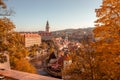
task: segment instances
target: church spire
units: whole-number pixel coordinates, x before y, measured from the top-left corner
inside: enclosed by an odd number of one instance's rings
[[[49,28],[49,22],[47,20],[46,27],[46,32],[50,32],[49,31],[50,26]]]

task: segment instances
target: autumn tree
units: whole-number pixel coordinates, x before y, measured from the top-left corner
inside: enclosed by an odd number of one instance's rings
[[[13,8],[8,8],[5,3],[5,0],[0,0],[0,17],[6,16],[10,16],[16,13],[14,11]]]
[[[98,56],[99,72],[97,75],[98,75],[100,79],[107,80],[119,80],[120,78],[120,0],[103,0],[102,4],[99,9],[96,9],[96,15],[98,18],[96,21],[96,28],[94,30],[94,34],[96,41],[94,45],[96,51]]]
[[[29,61],[24,58],[19,59],[18,57],[20,56],[16,57],[12,56],[10,58],[11,62],[12,67],[11,65],[11,67],[12,69],[26,72],[32,73],[36,73],[36,69],[28,62]]]
[[[90,43],[88,46],[88,44],[84,44],[84,48],[80,48],[77,50],[69,53],[69,55],[72,61],[72,64],[64,68],[63,69],[63,76],[65,79],[66,80],[98,80],[95,78],[96,72],[97,74],[97,69],[96,67],[98,66],[96,60],[95,61],[96,55],[96,54],[93,49],[91,45],[90,47]]]
[[[0,4],[1,8],[6,8],[6,5],[3,0],[0,0]]]
[[[0,62],[3,63],[8,60],[6,58],[4,55],[5,52],[5,54],[7,53],[9,55],[10,59],[10,64],[12,69],[14,69],[27,72],[35,73],[35,68],[30,64],[26,58],[27,54],[28,56],[28,52],[27,50],[24,46],[23,38],[24,37],[20,36],[20,34],[14,31],[15,26],[11,20],[5,17],[6,16],[10,16],[13,12],[13,10],[9,9],[11,10],[7,9],[6,3],[5,5],[4,0],[0,0],[0,16],[4,18],[0,18],[0,54],[1,52],[0,57]]]
[[[94,32],[95,40],[95,42],[90,42],[89,46],[87,43],[87,46],[85,41],[84,48],[80,50],[79,50],[75,53],[71,53],[72,64],[66,68],[65,67],[64,74],[65,75],[69,75],[66,77],[70,80],[120,80],[120,0],[103,0],[103,2],[99,9],[96,9],[96,13],[98,18],[96,21],[96,27],[93,32]]]
[[[41,47],[43,49],[47,49],[48,47],[47,43],[46,42],[42,42]]]
[[[4,53],[2,54],[0,54],[1,56],[4,55],[4,54],[8,47],[7,45],[8,43],[7,38],[8,40],[9,35],[11,35],[12,31],[14,27],[14,26],[10,20],[6,18],[0,18],[0,53]],[[1,59],[2,61],[2,58]],[[6,61],[6,60],[5,59],[5,61]],[[3,60],[3,62],[4,62],[4,61]]]
[[[14,31],[15,26],[12,21],[9,20],[11,19],[5,18],[0,18],[0,53],[5,54],[3,53],[7,53],[9,55],[10,59],[10,64],[12,69],[13,69],[29,72],[34,72],[35,74],[35,68],[30,64],[26,58],[28,55],[29,54],[27,48],[24,47],[23,37],[18,33]],[[1,61],[0,62],[2,61],[2,62],[6,61],[6,59],[2,59],[0,58]],[[3,57],[2,54],[1,56]]]
[[[32,57],[36,56],[38,54],[36,54],[40,49],[38,45],[34,45],[30,47],[29,50],[29,56]]]

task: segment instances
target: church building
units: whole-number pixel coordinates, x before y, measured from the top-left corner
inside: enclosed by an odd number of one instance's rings
[[[41,36],[42,40],[51,40],[52,36],[52,32],[51,34],[50,29],[49,22],[48,21],[46,22],[45,31],[38,31],[38,34]]]

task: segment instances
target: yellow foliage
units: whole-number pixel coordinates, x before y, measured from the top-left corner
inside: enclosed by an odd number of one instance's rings
[[[96,9],[96,16],[99,18],[95,21],[96,23],[96,28],[93,30],[96,41],[93,43],[92,44],[92,48],[86,47],[84,47],[85,49],[78,52],[76,56],[73,57],[73,63],[68,67],[64,69],[63,75],[68,77],[70,78],[66,80],[120,80],[120,0],[103,0],[103,2],[99,9]]]
[[[21,58],[23,59],[17,59],[15,56],[14,58],[14,62],[13,60],[14,64],[14,67],[11,68],[13,69],[26,72],[32,73],[36,73],[36,69],[25,59]]]
[[[97,55],[96,53],[98,61],[97,62],[99,66],[98,65],[99,70],[98,73],[99,71],[98,75],[101,76],[101,79],[108,79],[119,80],[120,78],[120,57],[119,59],[120,53],[120,0],[103,0],[103,3],[100,8],[96,10],[96,13],[98,18],[96,22],[97,24],[96,29],[95,27],[94,32],[95,38],[99,38],[100,39],[96,41],[94,45],[95,51],[96,49]]]
[[[23,37],[18,33],[12,30],[15,28],[15,27],[13,23],[14,22],[12,22],[7,18],[0,18],[0,40],[1,38],[0,43],[0,52],[5,52],[3,51],[7,52],[6,51],[9,53],[10,59],[11,68],[14,69],[28,72],[35,73],[36,71],[34,67],[25,59],[29,53],[28,52],[27,48],[24,47]]]

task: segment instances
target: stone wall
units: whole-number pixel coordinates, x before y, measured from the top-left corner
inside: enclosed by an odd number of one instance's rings
[[[7,58],[7,62],[1,63],[0,64],[0,69],[10,69],[10,63],[8,54],[4,54]],[[0,54],[2,54],[1,52]]]

